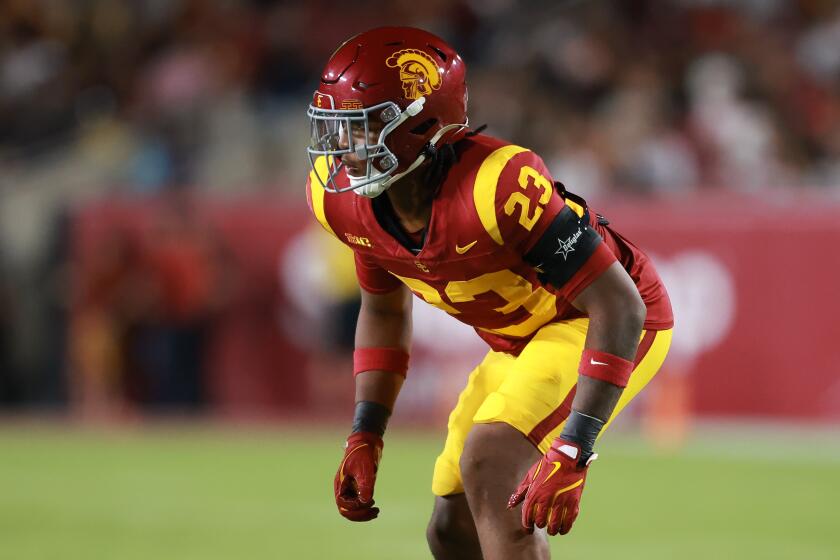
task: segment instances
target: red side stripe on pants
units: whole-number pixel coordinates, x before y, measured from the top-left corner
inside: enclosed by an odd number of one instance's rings
[[[559,406],[533,428],[526,438],[534,445],[538,446],[541,441],[567,418],[571,411],[571,405],[576,393],[576,385],[574,385]],[[640,364],[650,349],[655,339],[657,331],[652,331],[648,330],[645,334],[639,344],[636,356],[634,362],[634,369]]]
[[[538,447],[540,442],[555,428],[567,418],[571,411],[571,404],[576,392],[576,385],[574,385],[560,405],[545,418],[534,427],[531,432],[527,435],[527,439],[534,445]]]
[[[657,331],[649,331],[651,330],[645,332],[645,334],[640,342],[634,362],[634,369],[637,367],[647,354],[651,347],[655,339]]]

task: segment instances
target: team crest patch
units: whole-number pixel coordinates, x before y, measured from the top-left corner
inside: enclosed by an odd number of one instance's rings
[[[393,68],[399,68],[399,74],[405,97],[412,100],[428,95],[441,87],[441,79],[437,65],[432,57],[424,52],[416,49],[405,49],[392,54],[386,61],[387,66]]]

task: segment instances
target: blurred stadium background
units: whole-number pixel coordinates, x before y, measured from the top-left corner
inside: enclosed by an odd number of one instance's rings
[[[377,498],[384,512],[375,523],[352,527],[333,512],[331,481],[352,412],[350,357],[358,295],[347,251],[325,236],[309,217],[303,194],[308,134],[305,110],[322,66],[336,45],[356,32],[381,24],[417,25],[437,32],[459,49],[468,66],[471,122],[541,153],[554,174],[654,256],[674,302],[677,324],[673,352],[656,381],[603,441],[576,531],[552,543],[558,557],[840,559],[836,509],[840,496],[840,296],[840,6],[836,0],[627,0],[570,2],[494,0],[355,2],[240,0],[6,0],[0,4],[0,559],[53,558],[428,558],[422,533],[432,504],[429,480],[449,409],[483,346],[470,331],[425,306],[417,305],[412,368],[388,436]]]

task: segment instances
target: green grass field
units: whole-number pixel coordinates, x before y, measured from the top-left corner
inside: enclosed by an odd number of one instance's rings
[[[245,430],[177,427],[107,432],[56,428],[0,427],[0,558],[4,560],[57,559],[179,560],[244,559],[429,559],[423,533],[432,502],[428,481],[441,436],[395,430],[388,436],[376,497],[382,511],[379,519],[367,524],[350,524],[336,514],[332,500],[332,477],[341,453],[343,429],[310,431],[297,429]],[[591,470],[581,515],[571,535],[552,539],[555,558],[689,559],[840,559],[840,441],[831,434],[805,440],[793,433],[776,439],[765,433],[753,434],[723,430],[694,440],[679,454],[655,454],[633,437],[609,434],[600,446],[602,458]]]

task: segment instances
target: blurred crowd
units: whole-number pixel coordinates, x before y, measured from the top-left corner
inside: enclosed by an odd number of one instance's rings
[[[43,158],[76,146],[93,152],[98,181],[146,192],[176,183],[221,189],[254,188],[271,184],[295,191],[304,170],[305,106],[326,58],[343,39],[369,26],[396,22],[432,28],[453,43],[467,60],[473,121],[542,152],[555,172],[586,189],[626,189],[666,191],[712,186],[755,189],[770,185],[832,187],[840,182],[840,11],[833,0],[714,0],[532,1],[494,0],[359,2],[240,0],[9,0],[0,9],[0,161],[6,174],[21,166],[43,166]]]
[[[840,5],[834,0],[425,0],[335,2],[323,0],[6,0],[0,4],[0,401],[29,400],[38,389],[27,390],[10,375],[15,352],[38,356],[66,354],[67,345],[46,348],[37,328],[26,328],[32,311],[48,317],[46,310],[88,297],[84,287],[72,286],[70,295],[49,299],[50,291],[33,288],[56,282],[69,251],[58,251],[74,204],[107,193],[147,196],[190,189],[208,193],[262,192],[301,200],[308,136],[305,110],[325,60],[340,42],[365,28],[385,24],[416,25],[435,31],[456,46],[467,63],[471,123],[542,153],[551,171],[573,191],[588,197],[680,194],[715,188],[755,191],[776,187],[814,188],[836,197],[840,186]],[[84,286],[96,285],[96,278],[82,278]],[[105,254],[130,248],[104,247]]]

